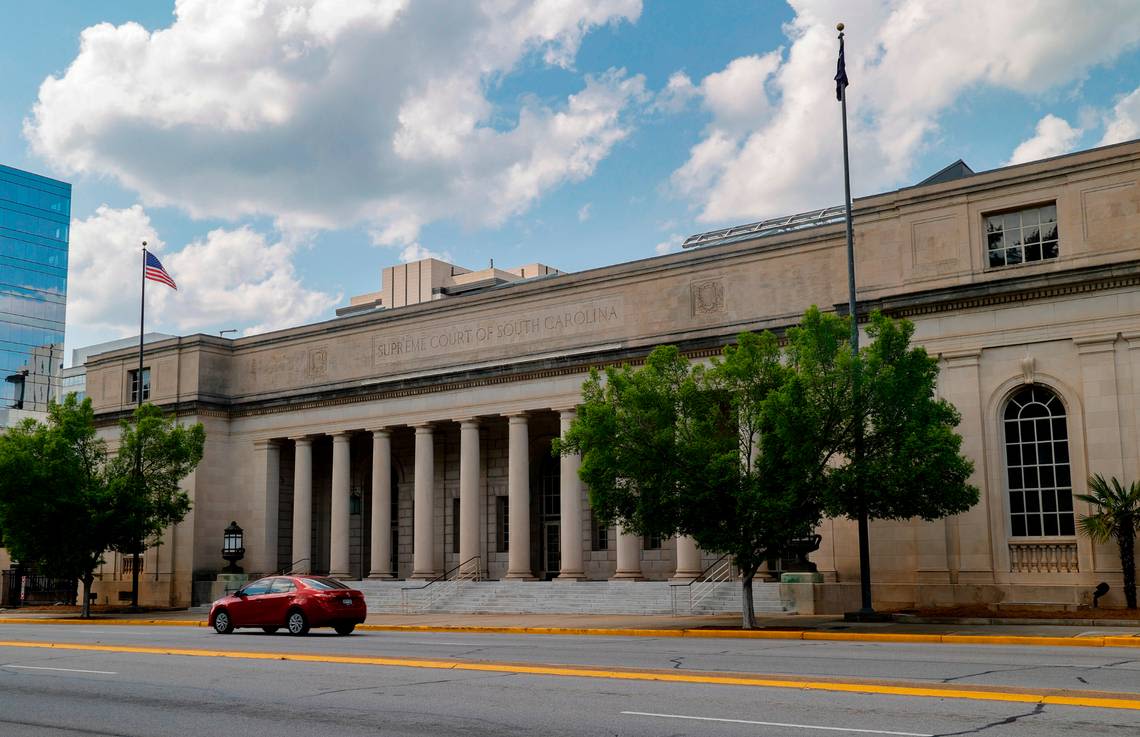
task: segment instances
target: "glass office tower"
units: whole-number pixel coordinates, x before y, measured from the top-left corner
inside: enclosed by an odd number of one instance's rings
[[[36,412],[46,411],[49,398],[58,397],[58,383],[63,360],[71,186],[66,183],[0,165],[0,379],[0,407]]]

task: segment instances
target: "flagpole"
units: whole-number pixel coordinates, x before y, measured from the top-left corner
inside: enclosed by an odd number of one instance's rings
[[[858,418],[862,410],[860,404],[859,330],[858,326],[852,207],[846,101],[846,89],[848,85],[845,68],[844,49],[844,23],[838,23],[836,28],[839,33],[840,51],[839,68],[836,76],[837,88],[841,109],[846,219],[846,245],[848,272],[849,312],[851,333],[850,342],[852,355],[856,359],[853,363],[852,391],[855,402],[854,412]],[[857,518],[859,550],[861,607],[854,618],[875,616],[872,601],[869,544],[869,522],[861,488],[862,480],[859,471],[863,444],[862,421],[855,424],[854,453],[852,463],[855,467],[856,494],[859,505]]]
[[[141,407],[143,399],[143,390],[144,341],[145,309],[145,298],[147,242],[142,240],[141,294],[140,303],[140,325],[139,348],[139,365],[137,379],[137,406]]]
[[[144,342],[146,272],[147,243],[144,239],[142,243],[142,249],[140,305],[140,325],[138,367],[136,386],[137,398],[136,406],[141,408],[143,400]],[[138,611],[138,606],[139,573],[141,552],[136,549],[132,554],[132,582],[131,611]],[[136,476],[141,485],[142,467],[142,447],[137,414],[135,427],[136,433]]]

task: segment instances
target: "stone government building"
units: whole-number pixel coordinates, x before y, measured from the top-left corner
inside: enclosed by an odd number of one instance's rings
[[[357,298],[330,321],[232,340],[197,334],[150,344],[142,383],[151,401],[207,428],[206,459],[185,483],[194,511],[144,557],[143,601],[188,605],[194,580],[220,571],[222,530],[233,519],[245,529],[246,571],[271,572],[293,567],[349,578],[428,578],[466,562],[490,579],[661,579],[693,577],[711,560],[689,540],[642,539],[594,524],[573,458],[551,458],[550,443],[572,420],[589,367],[642,359],[656,344],[675,343],[695,359],[715,354],[741,330],[785,329],[810,305],[846,310],[844,223],[825,216],[742,228],[691,241],[714,243],[664,256],[568,274],[537,264],[520,269],[471,271],[430,259],[383,270],[382,291]],[[981,502],[968,512],[939,522],[878,522],[871,525],[877,606],[977,602],[1084,602],[1102,579],[1114,586],[1109,602],[1121,602],[1118,551],[1074,534],[1075,515],[1088,511],[1073,499],[1093,471],[1134,481],[1140,474],[1140,141],[975,174],[960,161],[919,185],[856,200],[855,225],[860,312],[876,309],[916,322],[916,339],[941,361],[939,394],[956,405]],[[857,599],[857,537],[853,522],[827,520],[815,559],[824,582],[784,587],[801,611],[841,611]],[[127,348],[88,359],[87,390],[108,433],[133,406],[138,354]],[[129,561],[110,556],[96,591],[112,600],[130,584]]]

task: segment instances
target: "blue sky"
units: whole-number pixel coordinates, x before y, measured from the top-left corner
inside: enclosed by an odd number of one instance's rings
[[[1096,4],[805,0],[783,3],[608,0],[491,5],[385,0],[242,3],[201,0],[92,2],[47,0],[1,7],[0,162],[70,181],[74,186],[68,348],[131,334],[135,326],[138,242],[150,240],[182,288],[177,294],[152,289],[149,328],[171,332],[262,331],[326,318],[351,295],[377,290],[383,266],[431,253],[469,267],[542,262],[573,271],[670,252],[686,235],[734,223],[841,203],[838,112],[833,85],[836,20],[847,22],[854,193],[868,194],[914,183],[961,156],[977,171],[1140,136],[1140,4],[1107,0]]]

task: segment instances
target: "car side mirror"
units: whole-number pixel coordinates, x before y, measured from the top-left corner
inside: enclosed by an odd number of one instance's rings
[[[233,595],[239,598],[244,598],[248,595],[247,594],[244,590],[240,589],[236,591],[235,591]]]

